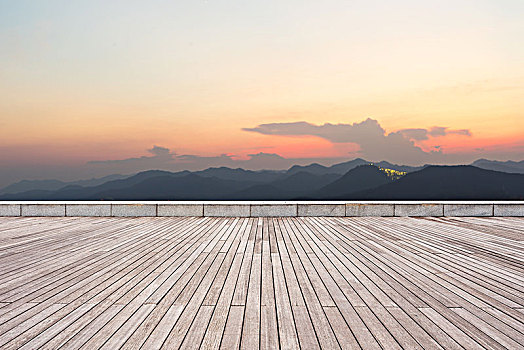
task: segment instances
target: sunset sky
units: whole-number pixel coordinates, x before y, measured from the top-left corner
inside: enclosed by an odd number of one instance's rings
[[[328,164],[357,157],[413,165],[429,163],[450,164],[469,163],[477,158],[524,160],[524,1],[520,0],[382,0],[327,0],[323,1],[291,0],[239,1],[228,0],[190,1],[88,1],[0,0],[0,185],[31,178],[56,178],[68,180],[155,168],[175,170],[225,165],[249,168],[286,168],[289,164],[317,162]]]

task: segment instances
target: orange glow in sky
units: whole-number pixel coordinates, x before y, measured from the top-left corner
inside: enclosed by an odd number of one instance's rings
[[[524,28],[524,2],[511,0],[448,1],[347,1],[307,2],[296,0],[240,3],[232,0],[213,2],[130,2],[117,0],[109,3],[98,1],[60,4],[52,2],[1,2],[0,12],[0,165],[11,167],[38,164],[83,164],[92,160],[114,160],[146,156],[153,144],[168,148],[175,154],[211,157],[227,154],[241,160],[260,152],[277,154],[286,158],[353,158],[362,155],[362,142],[340,142],[318,135],[275,135],[241,130],[265,124],[303,122],[319,127],[325,123],[351,125],[370,118],[376,120],[386,135],[406,129],[429,129],[436,127],[469,131],[470,136],[453,134],[412,141],[425,152],[396,160],[414,165],[433,161],[426,153],[437,150],[454,156],[438,158],[440,162],[458,163],[483,158],[522,160],[524,152]]]

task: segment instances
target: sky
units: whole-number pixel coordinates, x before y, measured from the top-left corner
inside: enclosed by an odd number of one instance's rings
[[[327,165],[359,157],[372,161],[385,160],[400,164],[465,164],[479,158],[503,160],[524,160],[524,1],[520,0],[336,0],[314,1],[305,0],[109,1],[0,0],[0,186],[23,179],[55,178],[69,180],[119,173],[130,173],[146,169],[193,170],[214,166],[239,166],[253,169],[285,167],[316,162]]]

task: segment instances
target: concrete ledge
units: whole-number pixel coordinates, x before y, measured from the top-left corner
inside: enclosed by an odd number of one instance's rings
[[[447,216],[509,216],[524,217],[524,201],[18,201],[0,201],[0,217],[13,216],[84,216],[103,217],[107,216],[122,217],[188,216],[223,217],[270,217],[323,216],[346,216],[350,217],[369,216],[432,216],[436,217]]]
[[[414,216],[416,217],[421,216],[431,216],[436,217],[444,215],[443,208],[443,204],[434,204],[423,203],[419,204],[395,204],[395,211],[394,216]]]
[[[204,216],[215,217],[250,217],[250,204],[204,204]]]
[[[494,204],[494,216],[508,216],[523,217],[524,215],[524,203],[520,204]]]
[[[111,204],[66,204],[66,216],[71,217],[107,217],[111,216]]]
[[[19,204],[0,204],[0,217],[2,216],[7,217],[16,216],[20,216],[21,214],[21,205]]]
[[[65,204],[21,204],[21,216],[26,216],[30,217],[35,216],[37,217],[42,216],[57,217],[61,217],[65,216]]]
[[[487,204],[444,204],[444,216],[478,216],[476,217],[485,216],[493,216],[493,205]]]
[[[112,204],[112,211],[111,215],[117,217],[152,217],[157,216],[156,209],[157,211],[157,204]]]
[[[157,216],[176,216],[174,217],[183,216],[204,216],[204,204],[178,204],[174,203],[172,204],[158,204],[157,212]]]
[[[250,215],[254,217],[288,217],[297,216],[297,204],[251,204],[251,211]]]
[[[378,216],[382,217],[387,216],[394,216],[394,204],[380,204],[362,203],[364,204],[356,203],[345,204],[345,215],[348,216],[362,217],[369,216]]]
[[[298,216],[325,216],[329,217],[336,216],[345,216],[345,204],[298,204],[297,212]]]

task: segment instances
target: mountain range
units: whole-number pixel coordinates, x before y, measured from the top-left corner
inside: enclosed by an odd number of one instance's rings
[[[68,182],[53,180],[20,181],[0,190],[0,200],[306,200],[311,199],[334,200],[352,199],[357,200],[397,200],[494,199],[524,199],[524,162],[500,162],[481,159],[468,166],[438,166],[428,165],[417,167],[395,165],[384,161],[372,164],[359,158],[328,167],[317,164],[305,166],[294,166],[286,171],[263,170],[255,171],[222,167],[193,172],[187,171],[173,172],[158,170],[145,171],[130,176],[114,175],[101,178]],[[504,172],[496,169],[509,170]]]

